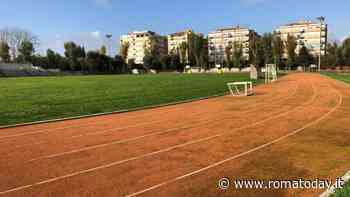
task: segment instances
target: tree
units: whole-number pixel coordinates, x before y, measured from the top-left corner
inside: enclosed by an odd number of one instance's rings
[[[313,56],[310,54],[308,49],[304,46],[301,47],[303,48],[301,48],[297,57],[297,63],[300,65],[304,66],[308,66],[313,63]]]
[[[205,62],[201,61],[201,56],[203,55],[203,51],[205,50],[204,44],[205,46],[205,40],[202,35],[199,35],[193,34],[191,39],[189,40],[192,40],[192,44],[190,44],[190,52],[191,50],[195,61],[196,66],[202,68],[202,67],[204,63]]]
[[[182,42],[179,46],[179,53],[180,61],[182,64],[186,64],[190,62],[187,61],[189,60],[188,49],[188,44],[186,42]]]
[[[136,66],[135,59],[129,59],[127,65],[129,70],[136,68],[137,64]]]
[[[129,42],[123,42],[121,45],[119,54],[123,59],[126,63],[127,61],[129,46]]]
[[[233,49],[232,62],[234,67],[241,69],[243,58],[242,60],[243,56],[243,51],[242,44],[238,42],[234,42],[233,45]]]
[[[127,65],[126,64],[122,56],[120,55],[116,55],[114,59],[115,61],[116,66],[117,64],[117,71],[120,73],[127,73],[128,71]]]
[[[49,49],[48,48],[46,53],[47,57],[47,68],[57,68],[59,63],[55,52],[53,50]]]
[[[272,50],[272,51],[274,62],[275,63],[277,67],[279,67],[281,66],[284,50],[285,47],[283,42],[279,35],[275,34],[273,35]]]
[[[207,48],[208,44],[208,40],[207,38],[203,38],[203,44],[200,55],[200,59],[199,57],[201,67],[207,69],[209,68],[209,64],[208,47]]]
[[[31,58],[34,53],[34,48],[33,43],[32,43],[29,41],[23,41],[21,44],[21,45],[18,50],[19,54],[19,56],[18,56],[20,61],[23,62],[30,62],[31,60]]]
[[[38,67],[47,68],[48,68],[48,65],[47,58],[48,57],[39,55],[35,55],[33,56],[32,56],[31,60],[33,65]]]
[[[170,69],[171,57],[171,55],[161,55],[160,57],[160,61],[162,66],[162,70],[166,70]]]
[[[348,38],[344,40],[342,45],[343,57],[345,65],[350,66],[350,38]]]
[[[226,57],[225,61],[228,67],[231,68],[232,64],[232,46],[231,44],[227,46],[226,45],[225,52],[225,57]]]
[[[336,64],[337,66],[341,66],[345,64],[345,62],[343,54],[343,50],[342,46],[338,46],[336,50],[335,57],[336,55]]]
[[[100,52],[99,50],[100,54],[105,55],[107,54],[107,51],[106,46],[103,45],[100,50]]]
[[[337,55],[338,45],[335,41],[334,43],[328,43],[327,49],[327,53],[324,57],[323,55],[322,65],[324,66],[331,67],[336,67],[337,65]]]
[[[288,35],[287,38],[286,46],[288,58],[287,63],[289,67],[291,67],[295,66],[296,60],[296,53],[295,51],[297,46],[297,42],[295,37],[290,35]]]
[[[5,62],[9,62],[10,60],[10,56],[9,49],[10,49],[9,45],[5,42],[1,41],[0,44],[0,56],[1,60]]]
[[[262,38],[262,45],[264,56],[264,62],[265,64],[269,64],[274,63],[273,50],[273,35],[270,33],[265,33]]]
[[[264,51],[261,38],[257,35],[255,34],[254,33],[249,42],[249,51],[250,63],[258,67],[260,67],[264,66],[264,61],[265,63],[264,56]]]
[[[102,64],[101,63],[100,54],[98,52],[94,51],[89,51],[86,56],[87,71],[88,70],[90,72],[95,72],[99,70],[98,65]]]
[[[184,69],[184,65],[182,63],[181,65],[180,56],[177,54],[173,54],[172,56],[171,54],[170,69],[175,70],[182,71]]]
[[[40,44],[39,43],[38,38],[30,32],[26,30],[19,28],[15,27],[11,28],[5,27],[7,28],[0,29],[0,40],[7,43],[9,46],[12,58],[16,59],[19,54],[19,50],[21,47],[23,42],[30,42],[33,44],[33,48]]]
[[[86,57],[85,49],[82,47],[78,46],[73,42],[67,42],[65,43],[64,44],[65,51],[64,53],[68,60],[70,65],[70,69],[78,71],[81,70],[81,61],[78,60]]]
[[[160,59],[162,55],[161,51],[160,50],[159,44],[161,41],[161,39],[165,39],[164,37],[158,36],[151,36],[150,39],[149,43],[145,43],[144,49],[145,49],[144,53],[145,55],[143,59],[144,64],[144,69],[148,69],[161,70],[162,68],[162,64]]]

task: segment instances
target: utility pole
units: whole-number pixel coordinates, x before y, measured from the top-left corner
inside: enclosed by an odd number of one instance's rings
[[[320,46],[319,50],[320,48],[319,55],[318,70],[319,73],[321,70],[321,64],[322,48],[323,48],[322,41],[322,35],[323,29],[325,18],[326,17],[320,16],[322,17],[317,17],[317,21],[318,19],[320,23],[320,44],[319,48]]]
[[[111,49],[111,42],[112,34],[106,34],[106,36],[108,44],[107,43],[108,47],[108,53],[106,53],[110,56],[112,56]]]

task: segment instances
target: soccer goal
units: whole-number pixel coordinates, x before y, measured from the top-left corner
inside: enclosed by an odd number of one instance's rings
[[[277,80],[277,66],[274,64],[266,64],[265,69],[265,83],[268,83],[273,82]]]
[[[248,81],[246,82],[235,82],[227,83],[227,85],[232,96],[249,96],[254,94],[253,88],[253,84],[250,80],[248,83]]]

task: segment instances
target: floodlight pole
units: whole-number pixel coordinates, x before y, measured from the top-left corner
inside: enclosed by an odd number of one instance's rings
[[[319,57],[318,68],[318,72],[322,71],[321,70],[321,63],[322,47],[322,34],[323,26],[325,19],[325,17],[321,17],[323,16],[317,18],[318,21],[319,19],[320,25],[320,46]]]
[[[112,34],[106,34],[106,36],[108,44],[108,52],[109,56],[113,55],[111,53],[111,42]]]

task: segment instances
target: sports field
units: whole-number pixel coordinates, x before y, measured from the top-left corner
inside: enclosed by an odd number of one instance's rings
[[[227,96],[177,105],[120,114],[109,115],[51,123],[4,129],[0,130],[0,196],[71,196],[214,196],[316,196],[324,190],[280,189],[235,189],[233,185],[226,190],[218,189],[218,180],[225,176],[232,180],[240,179],[277,180],[297,179],[334,179],[341,176],[350,169],[350,110],[350,90],[349,86],[335,80],[316,74],[301,74],[289,74],[277,82],[269,85],[261,85],[256,88],[256,95],[249,97],[235,97]]]
[[[247,80],[250,74],[239,74],[226,74],[222,75],[212,74],[181,75],[177,74],[147,75],[134,76],[130,75],[90,76],[45,77],[11,78],[0,78],[0,125],[5,125],[67,117],[114,111],[167,103],[219,94],[223,94],[227,90],[225,82]]]

